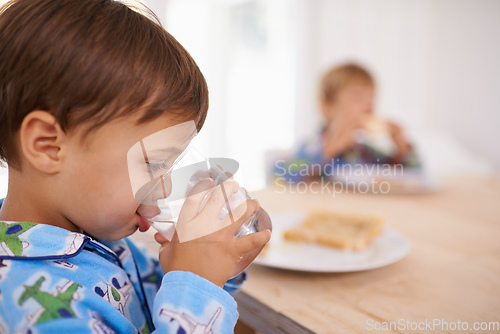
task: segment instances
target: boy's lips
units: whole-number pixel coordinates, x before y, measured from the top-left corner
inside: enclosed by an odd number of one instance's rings
[[[148,230],[150,226],[150,224],[141,216],[137,214],[137,215],[139,219],[139,230],[140,232],[144,232]]]

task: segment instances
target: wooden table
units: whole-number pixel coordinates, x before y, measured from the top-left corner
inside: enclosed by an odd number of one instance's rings
[[[404,195],[336,194],[334,199],[331,193],[313,194],[309,192],[301,194],[279,193],[277,187],[251,193],[270,214],[322,207],[342,211],[378,214],[386,218],[387,224],[407,236],[411,241],[412,249],[406,257],[398,262],[382,268],[360,272],[323,274],[298,272],[274,269],[253,265],[248,270],[249,278],[242,291],[235,296],[239,304],[240,318],[254,329],[264,333],[277,332],[357,333],[362,332],[382,333],[397,332],[432,332],[427,329],[413,330],[375,330],[374,325],[401,321],[407,326],[420,325],[442,319],[448,323],[467,322],[470,327],[476,322],[496,322],[496,327],[500,322],[500,179],[492,177],[463,177],[446,180],[442,191],[423,195]],[[434,327],[434,332],[455,333],[450,323],[447,327]],[[485,333],[500,332],[498,327]],[[469,332],[482,332],[469,327]]]

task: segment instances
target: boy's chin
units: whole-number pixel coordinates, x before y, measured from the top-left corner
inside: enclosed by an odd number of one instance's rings
[[[141,224],[145,224],[149,227],[146,221],[141,222],[140,217],[136,214],[125,224],[117,224],[116,221],[110,225],[102,224],[98,226],[93,226],[93,230],[84,231],[85,233],[95,239],[105,241],[116,241],[127,237],[133,234],[141,228],[145,228]]]
[[[118,231],[114,231],[107,233],[95,233],[97,234],[86,233],[90,236],[95,239],[105,241],[116,241],[122,239],[131,235],[135,232],[136,232],[138,228],[137,226],[134,226],[128,229],[122,229]]]

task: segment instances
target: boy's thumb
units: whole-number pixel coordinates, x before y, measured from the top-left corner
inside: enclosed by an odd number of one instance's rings
[[[162,244],[169,243],[169,241],[166,237],[161,234],[162,233],[156,232],[158,233],[155,233],[154,237],[155,239],[158,243],[164,245]]]

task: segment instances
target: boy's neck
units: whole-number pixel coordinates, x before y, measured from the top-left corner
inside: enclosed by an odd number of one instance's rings
[[[46,200],[50,197],[50,190],[42,186],[36,187],[41,184],[33,180],[27,180],[29,173],[22,172],[9,168],[9,184],[8,193],[0,209],[0,220],[5,221],[16,221],[31,222],[51,225],[63,228],[72,232],[83,232],[62,215],[54,208],[49,205],[50,201]],[[24,178],[23,182],[19,182],[21,178]]]

